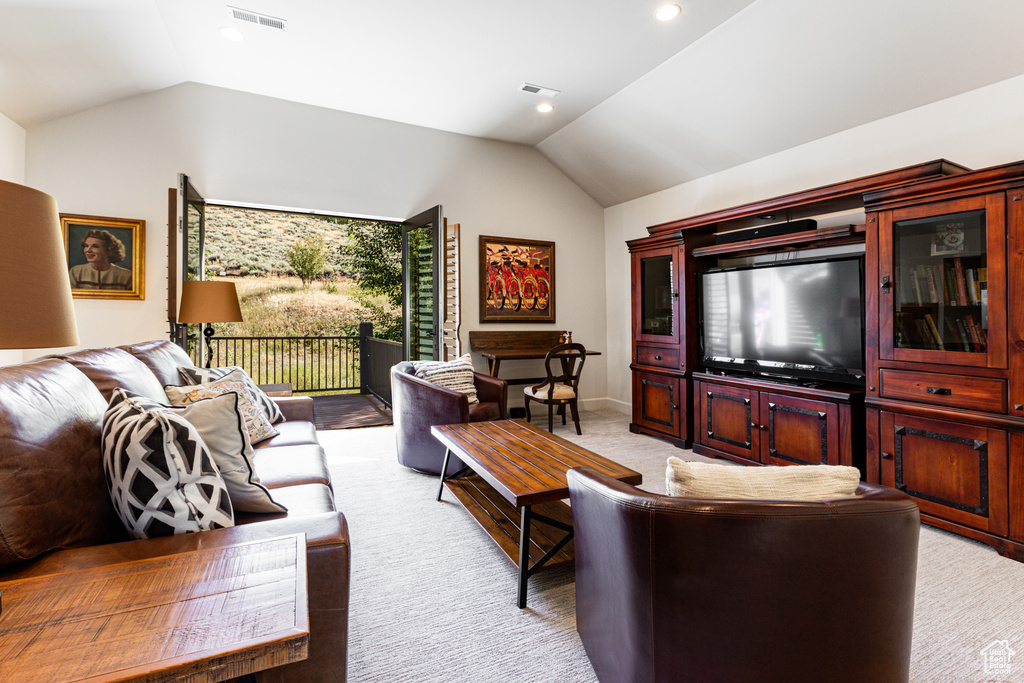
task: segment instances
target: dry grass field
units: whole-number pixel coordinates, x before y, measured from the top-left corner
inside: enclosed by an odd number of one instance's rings
[[[363,308],[354,298],[356,287],[354,281],[341,277],[313,283],[308,289],[304,289],[299,278],[292,276],[269,275],[222,278],[236,282],[244,323],[215,324],[218,336],[269,337],[296,336],[344,336],[357,334],[359,322],[366,319]],[[378,305],[386,305],[381,299]]]

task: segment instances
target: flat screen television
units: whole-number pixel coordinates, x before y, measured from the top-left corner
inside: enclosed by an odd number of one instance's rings
[[[864,346],[863,256],[815,260],[790,261],[751,266],[711,269],[701,275],[701,340],[703,365],[708,368],[809,382],[831,382],[862,385],[865,377]]]

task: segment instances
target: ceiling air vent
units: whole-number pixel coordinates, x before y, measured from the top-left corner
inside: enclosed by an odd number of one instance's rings
[[[286,21],[282,19],[239,8],[228,6],[233,18],[239,20],[280,30],[286,30]]]
[[[540,95],[544,97],[556,97],[561,91],[554,89],[527,83],[523,83],[519,89],[524,92]]]

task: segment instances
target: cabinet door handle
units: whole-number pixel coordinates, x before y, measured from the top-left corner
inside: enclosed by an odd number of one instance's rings
[[[927,387],[927,393],[937,395],[951,395],[953,391],[949,388],[935,387]]]
[[[674,404],[671,406],[672,410],[676,410],[680,407],[678,405]]]
[[[890,292],[891,282],[889,276],[883,276],[881,279],[880,286],[881,292],[886,294]]]
[[[654,358],[656,360],[662,360],[662,356],[660,355],[655,355]]]
[[[892,455],[890,453],[886,452],[881,452],[881,458],[884,459],[889,460],[887,459],[892,459]]]
[[[765,431],[767,429],[766,425],[760,425],[760,429],[763,431]]]

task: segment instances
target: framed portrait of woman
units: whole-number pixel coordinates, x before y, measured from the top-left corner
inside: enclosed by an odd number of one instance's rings
[[[68,262],[68,272],[73,298],[114,299],[144,299],[144,239],[145,221],[139,220],[67,214],[60,214],[65,249]]]

